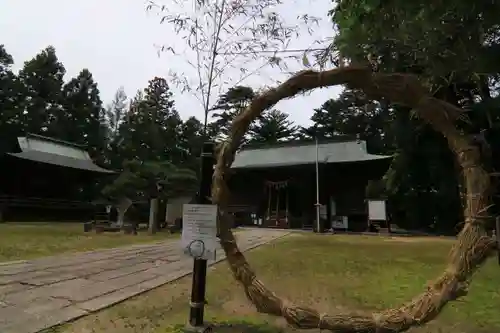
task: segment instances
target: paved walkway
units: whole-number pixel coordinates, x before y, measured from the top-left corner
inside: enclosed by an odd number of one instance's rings
[[[88,314],[164,284],[191,273],[192,267],[192,260],[182,254],[178,240],[171,240],[161,243],[142,245],[83,253],[50,257],[27,261],[0,263],[0,333],[33,333]],[[275,231],[267,229],[242,231],[237,234],[238,242],[242,250],[248,250],[269,242],[288,233],[284,231]],[[209,265],[224,259],[223,251],[219,250],[215,261],[210,261]]]

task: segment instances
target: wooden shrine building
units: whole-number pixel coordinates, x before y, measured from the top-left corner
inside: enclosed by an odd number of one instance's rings
[[[95,206],[92,202],[94,198],[92,188],[98,178],[114,173],[95,164],[83,146],[64,141],[32,134],[28,134],[24,136],[1,136],[0,141],[0,221],[58,221],[69,221],[90,218],[94,212]]]
[[[251,225],[265,227],[290,228],[313,228],[316,220],[316,156],[318,156],[319,195],[321,226],[322,230],[331,229],[333,220],[348,219],[348,230],[366,230],[368,215],[365,192],[369,180],[380,179],[389,167],[392,157],[369,154],[364,141],[341,138],[328,141],[320,141],[317,147],[315,142],[297,141],[268,146],[243,148],[235,156],[229,185],[231,192],[230,211],[235,215],[235,225]]]

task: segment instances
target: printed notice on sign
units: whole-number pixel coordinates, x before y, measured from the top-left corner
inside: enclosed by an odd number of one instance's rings
[[[215,254],[217,243],[217,205],[187,204],[183,204],[183,220],[181,244],[185,254],[197,259],[204,259],[206,260],[215,259]]]
[[[386,214],[386,202],[383,200],[368,200],[368,205],[369,219],[375,221],[385,221],[387,217]]]

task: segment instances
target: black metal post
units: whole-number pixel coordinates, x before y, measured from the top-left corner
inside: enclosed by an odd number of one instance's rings
[[[192,327],[202,327],[204,319],[205,292],[206,284],[207,260],[196,259],[194,260],[193,271],[192,286],[190,308],[189,322]],[[214,161],[214,143],[210,142],[204,142],[201,157],[201,165],[200,184],[197,199],[197,203],[202,204],[211,204],[210,199],[212,180]]]

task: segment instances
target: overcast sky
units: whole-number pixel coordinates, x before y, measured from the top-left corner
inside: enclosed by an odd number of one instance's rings
[[[83,68],[87,68],[92,72],[101,92],[101,97],[105,103],[109,103],[118,87],[123,86],[129,97],[133,96],[137,90],[145,87],[148,80],[155,76],[168,77],[169,70],[187,73],[190,80],[195,80],[195,74],[183,58],[167,53],[158,54],[155,45],[174,45],[177,49],[184,45],[183,40],[173,31],[173,27],[167,24],[160,24],[158,15],[145,11],[145,0],[0,0],[0,44],[5,44],[7,50],[15,59],[15,71],[42,49],[52,44],[56,49],[59,60],[63,63],[67,71],[66,80],[75,75]],[[331,23],[326,15],[332,4],[331,0],[286,0],[284,5],[278,10],[285,20],[292,23],[296,16],[305,13],[322,18],[320,25],[315,27],[311,36],[305,30],[298,39],[290,44],[289,48],[307,48],[316,40],[332,37],[333,31]],[[280,102],[277,108],[290,114],[291,118],[299,124],[308,124],[313,108],[318,107],[329,98],[337,96],[340,89],[330,88],[316,91],[307,96],[301,96],[291,100]],[[203,118],[203,109],[199,102],[191,93],[175,92],[176,107],[184,119],[192,115]],[[255,88],[273,84],[274,80],[285,80],[290,74],[268,68],[242,82]],[[290,61],[288,71],[304,69],[300,62]],[[223,75],[230,78],[240,77],[240,70],[230,70]],[[169,0],[158,0],[159,4],[169,5]]]

